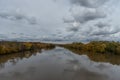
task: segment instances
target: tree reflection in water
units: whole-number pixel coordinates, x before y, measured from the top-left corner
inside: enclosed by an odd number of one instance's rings
[[[45,50],[43,49],[40,50],[28,51],[17,53],[10,54],[4,55],[0,55],[0,69],[4,68],[5,67],[5,63],[9,62],[10,64],[15,65],[17,64],[15,63],[17,63],[21,60],[25,59],[26,58],[27,59],[31,57],[32,56],[36,56],[36,55],[41,53],[42,50]],[[44,49],[47,50],[51,50],[49,49]],[[52,49],[52,48],[51,47],[51,49]]]
[[[120,75],[119,77],[120,71],[120,66],[116,65],[113,65],[109,63],[104,63],[91,61],[87,55],[78,55],[66,49],[60,47],[56,47],[55,49],[47,51],[46,50],[42,50],[42,51],[39,55],[38,51],[34,52],[17,53],[15,54],[7,55],[7,59],[4,55],[3,58],[5,59],[1,59],[3,57],[0,57],[0,59],[1,63],[0,66],[4,68],[0,70],[0,80],[120,80]],[[10,65],[7,64],[11,63],[10,64]]]

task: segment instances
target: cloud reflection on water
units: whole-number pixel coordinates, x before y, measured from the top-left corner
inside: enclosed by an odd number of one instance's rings
[[[113,65],[109,63],[100,63],[92,61],[85,55],[81,55],[81,56],[74,54],[71,52],[63,48],[58,47],[54,49],[49,51],[42,51],[42,53],[40,54],[35,55],[37,56],[32,56],[28,58],[19,60],[13,67],[13,65],[6,62],[5,67],[0,70],[0,80],[120,80],[120,75],[119,77],[120,71],[120,66],[117,65]]]

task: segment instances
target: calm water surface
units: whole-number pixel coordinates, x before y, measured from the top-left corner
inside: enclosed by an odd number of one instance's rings
[[[100,63],[92,61],[85,55],[78,55],[71,52],[70,51],[60,47],[56,47],[55,49],[51,50],[46,50],[48,51],[43,50],[40,52],[35,52],[18,53],[4,56],[0,56],[0,80],[120,80],[120,66],[118,65],[113,65],[109,63]]]

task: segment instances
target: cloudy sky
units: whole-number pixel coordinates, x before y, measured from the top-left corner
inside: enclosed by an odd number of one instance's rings
[[[120,15],[119,17],[120,12],[119,7],[120,9],[120,0],[0,0],[0,39],[33,39],[58,41],[82,41],[101,40],[111,40],[120,41],[120,36],[119,38],[120,32]]]

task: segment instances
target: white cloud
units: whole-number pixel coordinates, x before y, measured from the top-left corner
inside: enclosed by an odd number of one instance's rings
[[[119,36],[120,34],[119,32],[120,28],[119,24],[120,26],[119,20],[120,22],[120,17],[117,15],[120,13],[119,8],[119,0],[55,0],[57,1],[49,0],[4,0],[0,0],[0,34],[2,34],[2,39],[4,35],[5,36],[11,38],[15,35],[10,33],[15,33],[18,35],[22,32],[27,39],[29,35],[31,39],[40,39],[44,37],[42,36],[46,36],[47,38],[47,40],[67,40],[76,41],[74,40],[81,41],[100,40],[111,40],[112,38],[115,40],[119,40]]]

